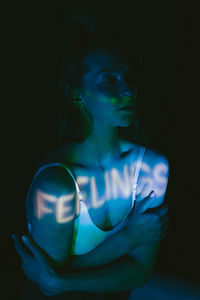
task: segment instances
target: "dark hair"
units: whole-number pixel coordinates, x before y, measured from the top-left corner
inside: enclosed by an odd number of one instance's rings
[[[133,66],[136,71],[136,76],[139,71],[139,59],[138,50],[135,45],[131,44],[127,38],[118,33],[106,33],[102,31],[98,31],[92,35],[86,35],[77,41],[68,46],[68,50],[64,54],[61,66],[61,72],[58,97],[58,121],[59,141],[61,144],[68,141],[81,142],[89,135],[92,129],[87,123],[79,109],[73,105],[73,90],[81,86],[83,76],[86,71],[83,61],[87,54],[91,51],[97,49],[109,49],[113,50],[117,53],[125,55]],[[133,135],[133,131],[135,131],[133,139],[137,139],[136,142],[143,143],[137,136],[139,131],[138,119],[134,124],[134,129],[131,130],[131,135]],[[126,129],[118,129],[122,136],[126,131]],[[66,97],[64,90],[67,85],[68,89],[68,94]],[[137,82],[137,75],[136,80]]]

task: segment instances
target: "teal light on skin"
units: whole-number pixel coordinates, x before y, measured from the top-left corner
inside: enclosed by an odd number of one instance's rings
[[[124,98],[124,104],[128,104],[132,102],[132,98],[129,96],[125,97]]]
[[[129,104],[132,102],[132,98],[128,96],[129,97],[124,97],[123,102],[124,105]],[[106,101],[112,103],[113,104],[117,104],[118,102],[117,98],[111,97],[113,98],[111,98],[108,100]]]
[[[117,99],[115,98],[111,98],[109,101],[110,103],[115,104],[117,103]]]
[[[47,194],[40,190],[37,190],[36,195],[36,214],[38,218],[39,219],[43,218],[46,214],[52,214],[55,210],[56,221],[59,223],[64,223],[68,222],[73,218],[74,214],[75,213],[71,211],[71,206],[69,205],[70,201],[74,199],[75,194],[73,193],[65,195],[63,195],[60,197],[56,197],[55,195]],[[53,206],[49,207],[49,203],[53,204]]]
[[[119,140],[117,134],[117,128],[130,126],[133,121],[137,95],[137,91],[134,76],[134,71],[124,56],[118,55],[107,49],[100,49],[93,51],[85,57],[83,63],[87,71],[83,76],[80,86],[72,90],[74,99],[79,99],[80,109],[84,117],[88,122],[87,126],[92,128],[87,137],[81,144],[81,151],[74,147],[73,155],[81,160],[81,156],[85,164],[90,163],[88,165],[100,163],[108,166],[114,154],[119,153]],[[118,199],[123,199],[127,200],[132,195],[132,181],[134,177],[135,164],[131,165],[124,165],[122,172],[115,168],[104,173],[104,181],[100,184],[96,175],[82,176],[76,178],[78,184],[83,191],[83,200],[87,201],[87,208],[97,209],[107,202],[110,204]],[[42,218],[48,214],[55,214],[57,223],[67,222],[72,219],[74,215],[69,207],[72,199],[70,195],[61,195],[61,199],[57,195],[45,194],[41,191],[37,193],[37,206],[36,210],[38,218]],[[147,183],[150,189],[155,191],[158,197],[164,194],[166,187],[164,183],[167,179],[167,167],[162,165],[156,166],[149,166],[145,163],[141,164],[140,179],[143,185]],[[131,110],[123,110],[122,107],[128,104],[132,106]]]
[[[102,130],[102,140],[106,142],[105,152],[113,146],[108,145],[112,135],[115,135],[115,131],[109,129],[112,127],[123,127],[130,126],[130,124],[134,122],[135,108],[136,110],[137,91],[136,82],[135,69],[122,53],[118,53],[110,49],[99,49],[90,52],[88,56],[84,60],[85,69],[87,70],[83,77],[82,88],[80,91],[83,101],[90,112],[93,118],[96,131],[91,139],[96,144],[96,140],[95,133],[99,140],[100,138],[100,127],[105,126]],[[134,109],[128,111],[128,113],[120,111],[118,110],[125,105],[130,105]],[[110,135],[105,136],[105,131],[110,131]],[[89,149],[91,149],[91,145],[89,145]]]
[[[102,96],[102,102],[106,103],[117,104],[118,104],[119,100],[115,97],[108,97]],[[130,104],[132,102],[132,98],[134,97],[126,96],[128,97],[124,97],[123,100],[123,104]],[[91,97],[92,95],[92,93],[88,91],[85,91],[85,95],[88,97]],[[76,92],[74,92],[74,96],[76,99]]]
[[[84,191],[84,188],[87,187],[91,196],[91,202],[86,206],[96,209],[102,206],[108,201],[115,201],[119,198],[125,200],[131,197],[133,183],[131,179],[134,177],[135,165],[135,161],[131,166],[125,165],[122,172],[114,168],[104,173],[104,194],[100,196],[99,192],[101,187],[97,187],[97,181],[95,176],[78,176],[76,180],[80,188]],[[46,193],[40,190],[36,190],[36,216],[40,219],[49,214],[55,214],[56,220],[59,223],[65,223],[70,221],[74,216],[75,211],[72,211],[70,203],[75,197],[74,193],[63,195],[59,197],[58,196]],[[146,183],[149,187],[148,194],[151,190],[155,190],[158,198],[164,195],[167,181],[168,166],[164,163],[159,163],[155,165],[153,170],[148,164],[144,162],[142,162],[140,171],[142,175],[140,181],[143,187]],[[88,198],[87,192],[83,192],[83,201]],[[142,191],[138,190],[138,194]]]

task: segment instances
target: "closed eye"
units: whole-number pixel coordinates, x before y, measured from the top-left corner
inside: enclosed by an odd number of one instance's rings
[[[103,77],[99,79],[97,83],[110,84],[118,82],[117,81],[117,77],[111,75],[107,75],[105,76],[101,76]]]

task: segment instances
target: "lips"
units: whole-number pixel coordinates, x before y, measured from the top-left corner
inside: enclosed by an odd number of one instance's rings
[[[133,106],[131,105],[124,105],[126,106],[122,106],[118,108],[118,110],[123,111],[132,111],[133,110]]]

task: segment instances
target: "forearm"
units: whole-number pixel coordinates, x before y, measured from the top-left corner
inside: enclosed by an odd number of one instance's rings
[[[117,261],[113,263],[106,266],[101,267],[94,270],[76,271],[72,271],[68,273],[64,274],[58,276],[58,283],[59,287],[62,292],[73,291],[101,292],[103,293],[108,292],[114,292],[127,290],[137,288],[143,285],[146,279],[144,270],[140,264],[135,260],[127,256],[125,256]]]
[[[110,237],[91,251],[85,254],[76,256],[71,256],[69,262],[72,267],[85,268],[96,267],[108,264],[129,253],[129,252],[137,247],[136,238],[135,240],[133,235],[130,242],[130,235],[128,235],[126,229],[124,228]]]

